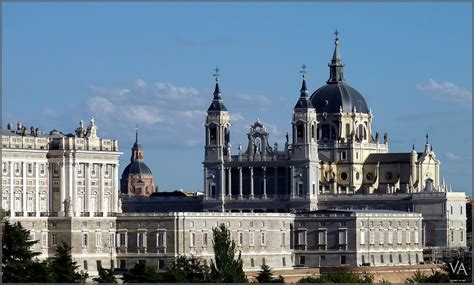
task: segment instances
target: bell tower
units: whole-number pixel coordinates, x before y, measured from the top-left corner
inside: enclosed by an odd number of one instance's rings
[[[215,78],[215,89],[213,95],[213,100],[207,111],[205,126],[205,146],[204,173],[204,184],[205,198],[218,201],[220,205],[217,210],[223,210],[224,204],[225,191],[224,160],[228,157],[230,137],[230,118],[229,113],[223,102],[221,95],[219,83],[220,78],[219,69],[216,67],[214,76]]]
[[[316,111],[309,98],[306,83],[306,66],[302,65],[302,85],[300,91],[300,97],[294,108],[292,121],[293,133],[292,140],[290,169],[291,177],[291,190],[290,197],[292,208],[302,210],[313,210],[317,209],[317,194],[319,190],[318,149],[316,134],[317,124]]]

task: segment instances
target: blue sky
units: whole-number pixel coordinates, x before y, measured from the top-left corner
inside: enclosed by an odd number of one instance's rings
[[[86,121],[93,115],[99,127],[99,136],[118,139],[122,150],[121,169],[128,163],[136,124],[139,128],[141,144],[145,147],[145,159],[162,191],[180,188],[190,191],[202,189],[202,168],[204,136],[204,113],[212,99],[213,69],[218,65],[221,69],[221,92],[232,119],[231,141],[235,150],[240,141],[245,145],[248,126],[258,118],[269,126],[271,143],[284,141],[284,133],[289,130],[292,109],[299,95],[300,67],[304,62],[308,67],[308,87],[312,92],[325,83],[328,76],[328,64],[332,55],[335,27],[340,31],[341,50],[347,82],[363,94],[374,115],[374,131],[388,132],[390,152],[409,152],[413,143],[422,152],[426,132],[430,134],[430,141],[442,164],[442,173],[455,191],[472,192],[472,3],[204,3],[3,3],[3,59],[2,114],[3,124],[20,121],[48,131],[54,128],[72,133],[81,119]]]

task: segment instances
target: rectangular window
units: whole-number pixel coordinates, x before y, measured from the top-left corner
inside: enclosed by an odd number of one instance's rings
[[[286,233],[284,232],[282,232],[282,246],[285,246],[286,244]]]
[[[35,232],[30,232],[30,239],[28,240],[33,241],[37,240],[35,238]]]
[[[144,233],[138,233],[137,238],[137,247],[144,247]]]
[[[341,255],[340,258],[340,264],[342,265],[346,264],[346,256],[345,255]]]
[[[102,268],[101,260],[96,260],[96,265],[97,269]]]
[[[399,230],[397,232],[397,243],[400,244],[402,243],[402,232],[403,231]]]
[[[255,266],[254,258],[252,258],[250,259],[251,267],[253,267]]]
[[[115,233],[110,233],[109,238],[109,247],[111,248],[115,247]]]
[[[254,246],[254,241],[255,243],[254,238],[254,232],[251,232],[249,235],[249,244],[250,246]]]
[[[298,195],[301,196],[303,195],[303,190],[304,192],[303,187],[303,183],[298,183]]]
[[[298,245],[306,245],[306,231],[301,231],[299,232],[298,233]]]
[[[451,241],[454,242],[454,231],[451,230]]]
[[[44,164],[40,164],[40,174],[43,174],[41,175],[45,174],[45,169]]]
[[[399,256],[399,263],[402,263],[403,262],[402,258],[402,256],[400,253]]]
[[[365,231],[361,231],[360,234],[360,243],[361,245],[365,245]]]
[[[87,248],[88,246],[88,235],[87,233],[83,233],[82,240],[82,246],[83,248]]]
[[[419,243],[419,234],[418,230],[415,230],[414,233],[414,243],[417,244]]]
[[[318,236],[318,241],[319,245],[325,245],[326,243],[326,231],[319,231]]]
[[[87,260],[84,260],[83,263],[84,270],[88,270],[88,264]]]
[[[100,232],[97,232],[96,235],[96,247],[101,247],[102,242],[101,240],[101,236],[102,236]]]
[[[313,195],[316,195],[316,186],[313,182],[312,187],[313,191]]]
[[[393,263],[393,257],[391,253],[389,256],[390,263]]]
[[[52,234],[52,245],[57,245],[57,235],[56,234]]]
[[[384,256],[382,255],[381,254],[380,258],[382,265],[384,262]]]
[[[159,260],[158,268],[161,270],[165,269],[165,261],[162,259]]]
[[[460,206],[460,214],[463,215],[463,206]]]
[[[375,232],[371,231],[370,233],[369,231],[369,241],[371,245],[375,244]]]
[[[238,233],[239,237],[239,241],[238,245],[241,246],[243,245],[243,233],[241,232]]]
[[[460,240],[461,242],[464,241],[464,236],[463,231],[460,231]]]
[[[409,244],[411,243],[411,232],[410,230],[406,230],[406,243]]]
[[[347,232],[345,231],[339,231],[339,245],[345,245],[347,242]]]
[[[203,247],[207,247],[208,245],[208,233],[203,233]]]
[[[118,244],[119,248],[121,246],[126,246],[126,235],[125,233],[121,233],[117,235],[119,236],[118,240]]]
[[[266,237],[265,232],[262,232],[261,235],[261,245],[264,246],[266,245]]]
[[[285,257],[282,257],[282,265],[285,266],[286,266],[286,261]]]
[[[27,165],[27,170],[28,174],[31,174],[32,172],[32,165],[33,164],[29,163]]]
[[[126,269],[126,261],[124,260],[120,260],[120,266],[119,264],[120,269]]]
[[[379,231],[379,244],[382,244],[380,245],[384,244],[384,231]]]
[[[450,213],[452,216],[453,212],[453,206],[450,206]]]
[[[262,265],[266,265],[266,261],[265,258],[262,258]]]
[[[164,240],[165,236],[164,238],[165,233],[163,232],[158,232],[156,235],[156,244],[157,248],[161,248],[164,247]]]
[[[341,151],[340,155],[341,159],[342,160],[346,160],[347,153],[345,152],[347,151]]]
[[[388,244],[393,244],[393,231],[389,231],[388,234]]]
[[[301,256],[300,256],[299,260],[299,264],[302,265],[306,264],[305,263],[305,256],[303,255]]]
[[[190,236],[190,247],[195,247],[195,233],[191,233]]]
[[[44,232],[43,234],[42,232],[42,247],[47,247],[48,245],[48,233]]]

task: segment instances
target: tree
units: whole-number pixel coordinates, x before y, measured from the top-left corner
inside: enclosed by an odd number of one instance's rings
[[[87,273],[80,272],[76,272],[79,266],[76,261],[73,261],[71,255],[71,247],[67,243],[63,242],[56,248],[56,254],[51,260],[51,269],[53,273],[54,283],[78,283],[85,282],[86,278],[89,277]]]
[[[30,240],[30,232],[24,228],[19,222],[12,224],[6,219],[1,219],[4,224],[3,228],[2,249],[2,272],[3,270],[2,282],[24,283],[33,282],[51,282],[52,280],[50,272],[47,263],[39,261],[37,257],[41,253],[32,251],[31,247],[39,242],[35,240]]]
[[[123,278],[124,283],[155,283],[162,282],[162,275],[153,267],[149,267],[144,264],[146,263],[138,262],[134,267],[127,272],[124,273]]]
[[[207,265],[203,264],[201,259],[193,256],[189,257],[183,256],[179,256],[173,264],[164,274],[163,280],[164,282],[179,283],[196,283],[209,282],[210,269]]]
[[[93,279],[94,282],[101,283],[117,283],[117,280],[113,273],[113,270],[111,269],[106,269],[102,267],[99,267],[98,270],[99,276],[94,278]]]
[[[360,276],[356,273],[350,272],[332,272],[323,274],[318,278],[314,276],[305,277],[299,280],[298,283],[373,283],[374,277],[370,274],[365,273],[364,275]]]
[[[236,258],[236,247],[235,243],[231,238],[230,232],[223,223],[218,227],[213,229],[213,239],[214,259],[211,263],[211,281],[219,283],[243,283],[248,281],[243,270],[243,263],[241,257],[241,253],[239,252]]]
[[[265,264],[261,266],[261,270],[257,276],[256,278],[259,283],[284,283],[284,280],[282,276],[279,276],[279,278],[274,278],[271,269],[268,265]]]

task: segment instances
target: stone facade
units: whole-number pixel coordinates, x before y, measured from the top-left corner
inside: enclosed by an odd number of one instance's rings
[[[89,125],[86,129],[81,122],[74,134],[65,134],[55,130],[46,135],[32,127],[30,132],[19,122],[15,130],[10,125],[6,130],[2,128],[2,209],[10,213],[10,222],[20,222],[31,231],[31,238],[40,242],[34,247],[41,253],[41,257],[45,258],[54,254],[56,245],[63,241],[71,245],[73,258],[94,275],[97,265],[110,266],[115,258],[115,246],[109,242],[115,240],[115,215],[122,210],[118,198],[118,159],[121,154],[116,140],[102,139],[97,136],[97,126],[92,118]]]

